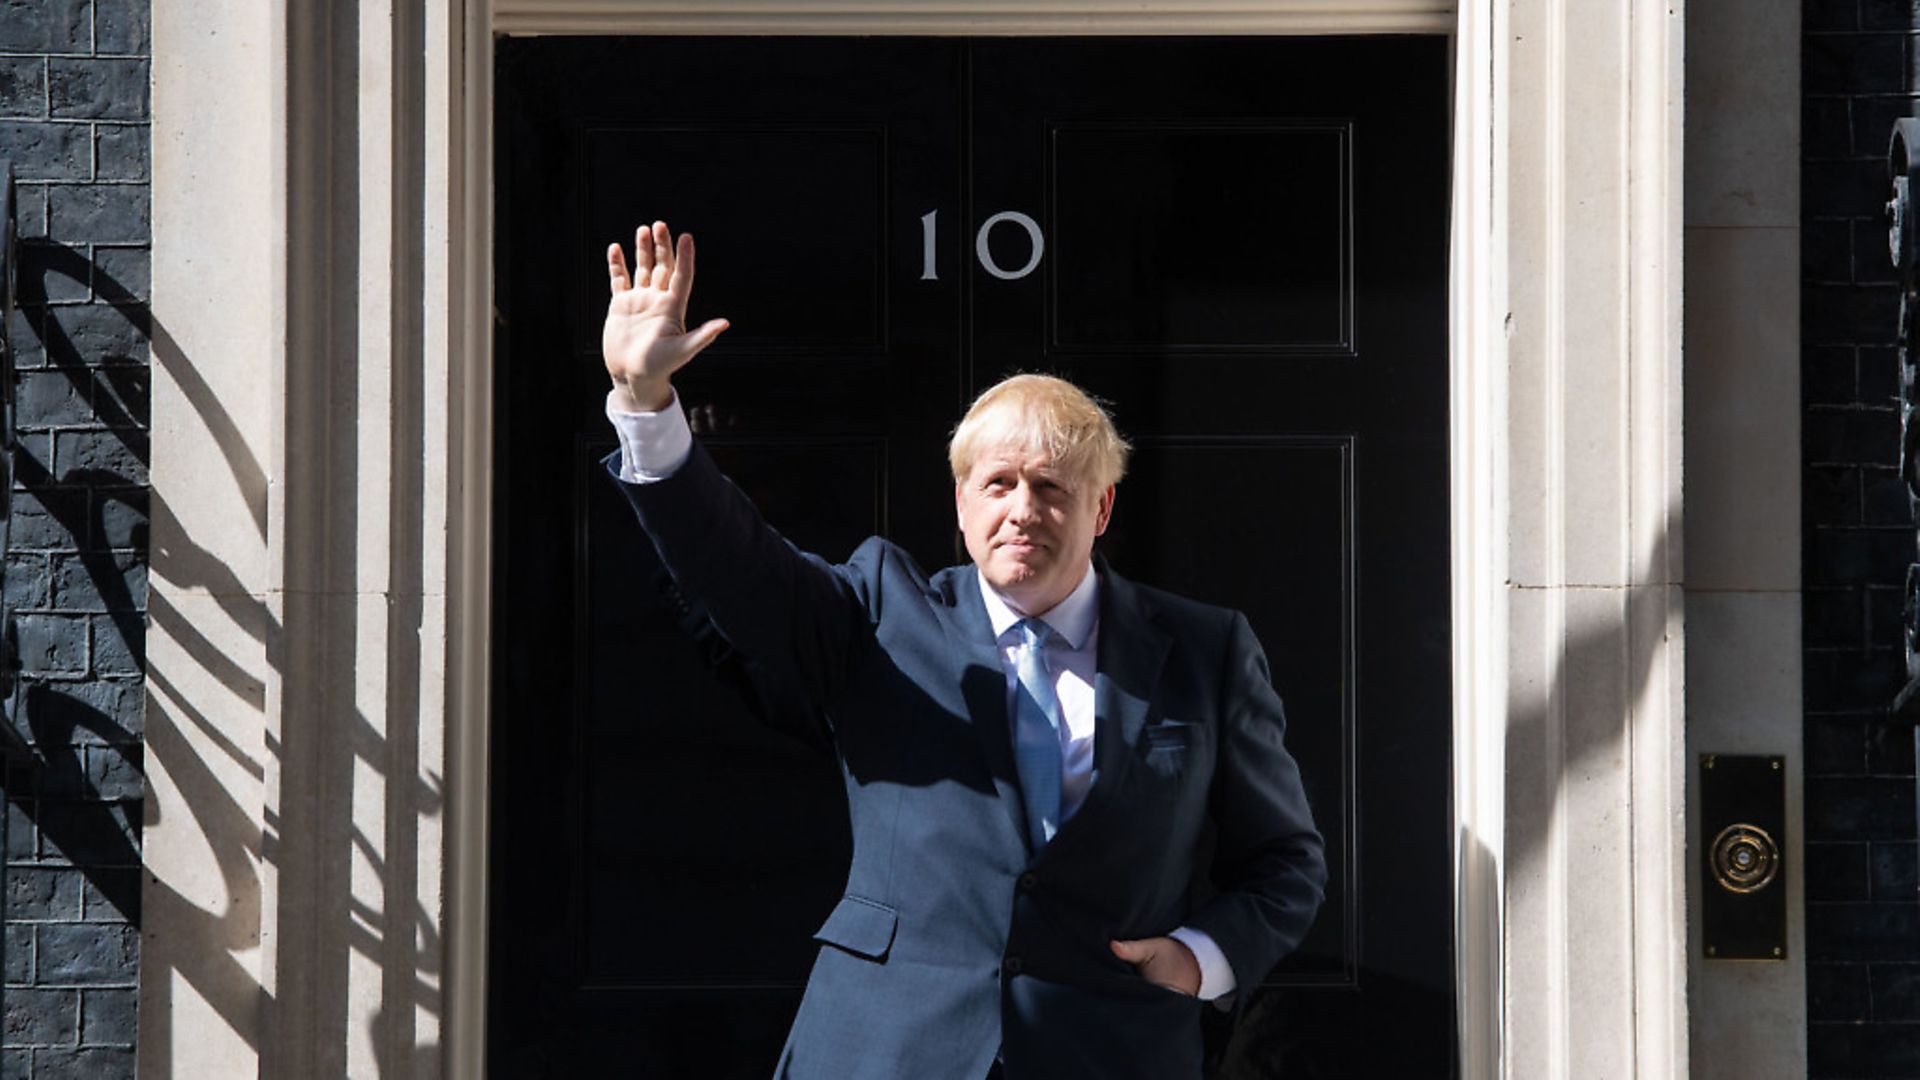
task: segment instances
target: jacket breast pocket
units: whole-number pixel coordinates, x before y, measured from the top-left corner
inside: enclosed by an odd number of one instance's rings
[[[818,940],[868,960],[883,961],[890,950],[897,928],[898,913],[889,906],[857,896],[847,895],[842,898],[814,936]]]
[[[1188,721],[1165,720],[1143,729],[1139,746],[1144,765],[1153,773],[1166,776],[1177,776],[1185,767],[1189,751],[1199,733],[1195,724]]]

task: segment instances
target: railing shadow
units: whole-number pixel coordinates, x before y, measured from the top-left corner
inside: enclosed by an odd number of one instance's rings
[[[144,371],[131,366],[113,373],[87,367],[48,313],[46,279],[64,275],[91,289],[94,268],[85,257],[64,246],[40,241],[14,250],[8,277],[22,306],[7,315],[8,374],[14,373],[30,333],[37,363],[64,374],[86,402],[98,402],[88,427],[71,433],[58,427],[59,417],[15,415],[32,431],[17,439],[10,464],[9,522],[14,492],[29,493],[51,522],[36,522],[40,550],[25,554],[8,551],[8,637],[7,710],[11,723],[3,726],[9,867],[72,867],[85,884],[73,912],[114,955],[115,976],[135,977],[142,910],[140,845],[144,763],[140,729],[129,725],[143,645],[144,580],[121,563],[130,556],[114,540],[138,548],[145,537],[137,526],[121,536],[107,526],[106,509],[120,494],[143,483],[147,457],[144,416],[134,416],[130,404],[144,412]],[[79,465],[57,481],[47,469],[63,434]],[[37,982],[49,957],[35,950],[34,967],[9,965],[10,981]],[[93,462],[128,463],[129,476]],[[23,1005],[9,999],[8,1030]],[[73,580],[66,570],[76,564],[84,581]],[[103,270],[103,289],[119,287]]]
[[[98,332],[102,310],[125,323],[151,350],[152,372],[163,375],[219,450],[229,475],[201,480],[237,488],[263,544],[267,537],[267,474],[242,429],[185,351],[130,288],[78,249],[39,242],[15,335],[37,365],[64,375],[134,468],[60,467],[28,447],[17,456],[17,490],[33,498],[69,544],[103,611],[86,612],[110,624],[145,676],[144,730],[129,728],[87,700],[96,678],[26,669],[14,699],[13,760],[5,793],[22,820],[84,875],[92,889],[142,935],[142,1075],[165,1075],[176,1054],[178,994],[189,994],[262,1058],[262,1075],[343,1075],[349,1045],[365,1040],[376,1072],[412,1075],[436,1055],[441,1002],[440,915],[419,902],[420,822],[445,814],[442,778],[419,769],[418,738],[423,602],[401,594],[422,563],[418,529],[395,529],[402,541],[383,553],[395,590],[384,598],[391,642],[380,663],[394,674],[378,715],[354,702],[359,595],[350,583],[320,582],[336,595],[305,607],[303,624],[285,617],[305,601],[281,598],[280,609],[215,552],[193,542],[170,500],[182,492],[147,490],[146,368],[121,334]],[[394,415],[395,517],[421,504],[425,425],[417,362]],[[299,673],[329,688],[323,708],[302,713],[319,722],[275,735],[268,713],[273,686],[287,683],[289,659],[317,653],[329,663]],[[141,804],[146,828],[185,829],[206,852],[187,879],[143,872]],[[351,492],[356,415],[348,413],[328,437],[340,455],[311,479]],[[350,982],[363,994],[367,965],[377,966],[380,1003],[361,1033],[350,1031]],[[47,301],[53,276],[84,285],[101,299],[81,306]],[[158,585],[145,596],[124,570],[129,548],[144,552]],[[167,642],[166,660],[155,664],[144,653],[148,625]],[[322,524],[334,540],[355,536],[350,515]],[[371,792],[381,807],[373,819],[355,816],[356,804]],[[150,525],[127,529],[123,518],[150,513]],[[165,794],[143,781],[151,764]],[[353,566],[352,550],[328,554]],[[70,334],[63,319],[89,322]]]

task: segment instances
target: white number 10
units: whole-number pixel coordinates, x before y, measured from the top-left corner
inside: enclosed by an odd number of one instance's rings
[[[1002,211],[987,218],[977,230],[974,243],[976,257],[983,269],[995,277],[1004,280],[1017,280],[1030,274],[1040,263],[1045,247],[1044,237],[1038,224],[1031,216],[1015,211]],[[1030,242],[1030,256],[1026,263],[1016,270],[1006,270],[995,261],[989,249],[988,238],[993,227],[1003,222],[1015,222],[1027,232]],[[938,280],[936,264],[937,209],[922,215],[923,265],[920,280]]]

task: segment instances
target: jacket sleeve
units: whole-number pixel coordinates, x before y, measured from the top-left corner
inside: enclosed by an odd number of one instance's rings
[[[1295,760],[1284,746],[1285,723],[1282,705],[1271,684],[1267,661],[1243,615],[1233,614],[1222,699],[1227,703],[1219,760],[1210,798],[1218,836],[1211,877],[1219,892],[1187,921],[1213,938],[1231,964],[1242,1000],[1304,938],[1324,897],[1327,874],[1322,837],[1314,825]]]
[[[798,549],[767,525],[749,499],[728,480],[697,441],[687,461],[669,477],[646,484],[620,480],[618,451],[603,463],[628,500],[679,590],[705,607],[712,621],[728,642],[780,684],[795,689],[813,708],[823,707],[838,694],[853,649],[870,635],[865,578],[855,568],[874,559],[871,543],[856,556],[853,567],[838,567]]]
[[[716,626],[704,604],[685,595],[647,541],[633,556],[652,563],[651,583],[715,682],[729,690],[760,725],[787,735],[814,749],[829,749],[832,736],[821,711],[772,676],[766,669],[742,655]]]

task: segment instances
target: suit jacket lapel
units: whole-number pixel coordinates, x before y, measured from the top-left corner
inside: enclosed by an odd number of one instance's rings
[[[948,635],[960,667],[964,699],[999,799],[1016,834],[1026,843],[1027,833],[1025,810],[1013,757],[1007,707],[1007,686],[1005,672],[980,590],[978,571],[969,567],[956,575],[954,617],[948,624]]]
[[[1095,688],[1096,734],[1095,760],[1101,775],[1095,786],[1116,784],[1132,756],[1129,749],[1138,741],[1150,709],[1171,644],[1171,635],[1159,626],[1137,587],[1099,561],[1098,568],[1103,573]]]

